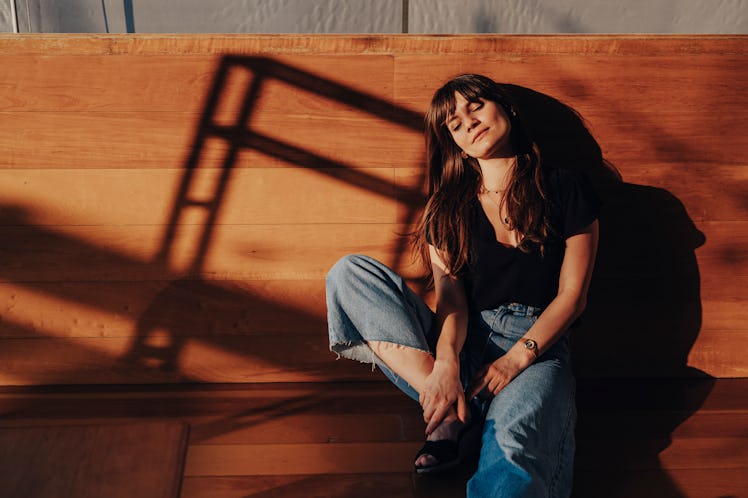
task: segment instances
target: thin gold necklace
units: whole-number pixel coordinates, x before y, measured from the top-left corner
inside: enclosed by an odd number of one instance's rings
[[[493,190],[487,189],[481,182],[479,193],[481,194],[485,194],[493,204],[495,204],[498,210],[499,218],[507,228],[511,229],[508,216],[502,218],[501,213],[501,208],[500,203],[493,199],[489,194],[496,194],[499,198],[505,193],[507,189],[499,190]],[[512,168],[516,168],[517,166],[518,158],[519,157],[515,156]],[[506,181],[506,173],[504,178]]]
[[[493,193],[499,196],[505,191],[495,191],[487,189],[482,185],[481,185],[479,193],[486,196],[497,208],[499,214],[499,218],[507,228],[510,228],[509,220],[508,215],[502,218],[501,213],[501,206],[498,201],[494,200],[492,196],[487,195]]]

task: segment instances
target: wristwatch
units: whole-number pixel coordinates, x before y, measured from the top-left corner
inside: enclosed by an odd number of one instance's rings
[[[536,359],[538,358],[539,354],[538,349],[538,345],[536,341],[532,339],[524,339],[523,343],[526,349],[532,352]]]

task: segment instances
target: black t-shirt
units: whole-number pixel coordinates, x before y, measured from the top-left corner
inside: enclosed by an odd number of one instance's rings
[[[470,308],[475,311],[494,309],[503,304],[514,302],[544,308],[555,298],[558,288],[560,270],[565,250],[565,239],[580,232],[597,218],[599,209],[599,200],[586,179],[582,174],[560,169],[550,169],[547,175],[546,188],[551,201],[551,226],[558,236],[547,241],[544,254],[540,255],[540,247],[534,246],[526,253],[519,249],[505,246],[496,240],[494,229],[477,199],[473,210],[471,252],[471,261],[464,277]]]

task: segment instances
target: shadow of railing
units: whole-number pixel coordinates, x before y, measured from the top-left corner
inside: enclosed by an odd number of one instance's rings
[[[299,168],[309,169],[350,186],[382,195],[387,192],[395,192],[396,201],[403,203],[406,208],[398,224],[408,226],[414,222],[420,202],[422,177],[411,187],[405,187],[355,168],[353,164],[338,161],[252,128],[253,114],[264,87],[269,82],[278,82],[363,112],[369,117],[391,122],[413,132],[421,133],[423,116],[374,96],[269,58],[259,57],[225,56],[220,61],[199,122],[163,238],[156,260],[157,264],[170,268],[180,222],[188,210],[202,210],[207,214],[191,260],[187,265],[190,276],[203,274],[206,256],[210,250],[222,205],[240,153],[249,149],[280,160]],[[218,289],[216,283],[193,277],[185,280],[173,282],[156,297],[147,311],[140,318],[134,342],[128,356],[133,361],[160,361],[164,368],[177,370],[180,351],[186,343],[179,330],[191,327],[203,312],[188,302],[197,296],[218,293],[223,296],[222,302],[235,302],[238,310],[249,296],[232,294],[225,289]],[[248,71],[251,76],[239,92],[241,98],[230,124],[221,123],[217,120],[232,74],[237,71]],[[214,190],[207,199],[193,194],[197,170],[214,168],[220,171]],[[205,164],[204,150],[208,141],[218,138],[228,145],[222,159],[216,164]],[[388,263],[397,268],[407,254],[407,239],[399,236],[395,244],[393,260]],[[170,339],[156,346],[148,345],[150,332],[169,330]],[[166,310],[182,309],[178,321]],[[302,316],[299,322],[308,328],[310,320]],[[337,174],[340,170],[347,170],[344,180]]]
[[[421,133],[422,115],[375,96],[269,58],[259,57],[225,56],[220,59],[197,126],[157,254],[152,261],[139,260],[32,223],[33,211],[25,206],[5,205],[0,211],[0,223],[18,228],[18,235],[5,249],[2,279],[71,302],[118,314],[137,323],[125,356],[99,360],[98,366],[111,374],[89,378],[76,373],[74,366],[58,371],[59,382],[177,382],[202,380],[183,372],[181,360],[187,344],[199,342],[238,357],[257,359],[279,375],[291,363],[299,376],[324,377],[324,371],[307,358],[289,357],[278,337],[261,336],[261,328],[270,321],[259,317],[282,317],[287,331],[295,321],[305,332],[300,336],[310,357],[320,359],[327,352],[324,315],[268,299],[232,282],[206,278],[205,259],[211,250],[227,192],[241,152],[249,149],[353,187],[387,197],[401,206],[393,226],[407,227],[412,224],[422,200],[420,177],[408,187],[370,173],[352,163],[345,163],[251,128],[257,102],[267,82],[279,83],[353,109],[365,116],[394,124],[405,132]],[[189,210],[198,210],[205,216],[193,245],[187,248],[189,261],[184,264],[179,230]],[[228,83],[237,70],[251,73],[245,87],[238,90],[241,100],[229,111],[234,120],[229,126],[214,119],[230,91],[235,98],[238,89]],[[120,284],[126,281],[152,281],[146,308],[123,303],[142,300],[142,288],[119,287],[124,294],[115,299],[94,284],[113,280]],[[215,187],[208,197],[193,192],[197,173],[207,170],[216,175]],[[391,265],[397,268],[407,256],[407,239],[393,232]],[[3,324],[16,330],[15,337],[35,337],[49,335],[42,327],[27,327],[6,318]],[[206,143],[220,139],[227,147],[219,162],[206,163]],[[72,358],[101,356],[101,351],[87,350],[84,341],[66,343]],[[332,366],[344,376],[351,369],[339,364]],[[72,264],[80,271],[67,272],[66,263]],[[39,247],[52,248],[59,259]],[[9,360],[13,352],[6,349],[4,356]],[[71,284],[50,285],[53,281]],[[129,366],[131,375],[122,375]]]

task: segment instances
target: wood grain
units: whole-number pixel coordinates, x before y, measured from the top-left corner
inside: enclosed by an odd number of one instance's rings
[[[393,59],[386,55],[276,55],[272,57],[254,56],[225,57],[219,54],[207,54],[178,57],[168,54],[146,56],[134,54],[110,55],[77,55],[69,53],[31,57],[3,50],[0,60],[5,70],[0,76],[0,84],[5,90],[0,99],[0,111],[34,112],[59,110],[112,112],[121,111],[202,113],[220,68],[226,71],[226,84],[220,88],[219,106],[235,115],[248,86],[258,77],[264,85],[257,111],[299,115],[322,112],[335,115],[357,104],[373,103],[377,100],[391,100],[393,91],[392,69]],[[359,100],[347,104],[324,97],[322,91],[333,84],[361,94]],[[300,83],[319,82],[318,92],[311,88],[293,87],[294,80]],[[278,91],[282,91],[282,100],[278,100]]]
[[[348,444],[246,445],[216,445],[192,446],[188,452],[185,473],[186,477],[206,475],[272,475],[295,474],[349,474],[369,472],[407,472],[412,466],[412,458],[422,443],[410,443]],[[657,461],[658,452],[651,450],[660,447],[660,442],[655,440],[627,442],[621,449],[621,453],[606,461],[599,458],[610,445],[610,441],[590,442],[580,442],[580,455],[577,466],[580,470],[604,469],[614,467],[630,470],[650,470],[662,467],[670,469],[745,469],[748,461],[745,438],[698,438],[674,441],[661,452]],[[641,460],[641,453],[652,455],[653,461]]]
[[[247,496],[247,492],[259,498],[278,496],[290,498],[312,497],[319,498],[328,497],[333,489],[336,496],[347,497],[377,498],[384,495],[395,498],[455,498],[464,496],[464,484],[457,479],[415,479],[411,473],[389,473],[383,474],[272,476],[221,477],[188,477],[184,480],[182,496],[199,498],[208,494],[216,498],[237,498]],[[596,498],[603,495],[612,498],[629,498],[633,496],[669,498],[681,498],[686,491],[689,498],[713,498],[717,496],[739,496],[748,485],[743,469],[711,469],[705,470],[679,469],[675,470],[625,471],[599,471],[577,472],[573,498]]]
[[[372,374],[371,366],[349,361],[335,361],[335,355],[328,351],[326,334],[313,335],[302,333],[238,335],[224,334],[187,337],[172,333],[167,327],[154,324],[152,328],[142,329],[126,338],[89,337],[79,338],[36,337],[28,339],[3,339],[0,376],[3,385],[102,383],[245,382],[304,382],[382,380],[380,372]],[[602,377],[665,378],[676,376],[693,377],[708,375],[719,377],[741,377],[747,375],[741,353],[748,342],[747,333],[709,331],[700,335],[695,346],[657,363],[658,355],[635,345],[635,338],[630,339],[626,360],[612,354],[596,355],[594,346],[586,338],[576,341],[576,362],[579,376],[586,378]]]
[[[54,338],[14,339],[3,340],[3,348],[1,353],[0,382],[3,385],[158,383],[191,382],[317,382],[343,380],[382,380],[380,372],[372,373],[372,366],[346,361],[335,362],[336,355],[329,351],[326,337],[301,334],[238,336],[215,336],[207,340],[193,340],[170,334],[167,328],[145,329],[129,338],[82,338],[60,339]]]
[[[261,498],[269,498],[275,496],[281,496],[285,498],[325,498],[331,496],[369,498],[379,498],[383,496],[394,498],[414,498],[412,481],[413,477],[410,473],[393,473],[377,474],[365,473],[363,474],[340,474],[260,476],[222,477],[185,477],[183,485],[182,498],[201,498],[209,495],[215,498],[236,498],[250,496]],[[455,494],[430,494],[432,498],[448,497],[455,498]]]
[[[35,174],[7,174],[4,181],[6,198],[10,205],[3,208],[1,215],[5,225],[52,225],[56,224],[93,225],[86,234],[84,228],[65,228],[66,231],[84,233],[87,238],[102,238],[101,245],[112,246],[129,240],[134,247],[156,251],[158,235],[143,232],[148,228],[127,226],[146,223],[156,225],[167,216],[169,194],[174,189],[178,171],[151,172],[136,181],[130,174],[105,171],[80,176],[82,181],[76,190],[61,192],[57,187],[67,176],[37,170]],[[254,225],[326,222],[395,223],[414,211],[389,200],[377,191],[368,192],[345,184],[351,180],[386,186],[396,191],[392,181],[387,181],[387,170],[368,170],[364,173],[334,174],[334,181],[303,171],[287,172],[289,190],[286,197],[279,197],[271,192],[284,182],[284,175],[276,174],[274,170],[261,170],[250,174],[237,176],[237,189],[251,195],[253,200],[229,198],[220,218],[225,224],[250,223]],[[713,265],[731,265],[730,274],[742,275],[743,269],[743,221],[728,222],[704,221],[697,225],[707,240],[698,250],[699,262],[704,274],[723,273]],[[656,229],[652,222],[634,224],[611,217],[605,224],[602,243],[618,246],[635,242],[629,235],[632,230]],[[29,236],[35,236],[34,229],[8,236],[4,244],[21,244]],[[731,199],[716,192],[702,194],[716,206],[721,199]],[[152,242],[144,244],[136,243],[125,230],[139,230],[138,239],[151,238]],[[30,212],[19,205],[22,200],[37,207]],[[195,217],[184,217],[184,222],[199,222],[201,217],[198,211]],[[604,269],[607,254],[603,250],[598,267]],[[33,247],[24,247],[22,251],[30,257],[34,255]],[[153,198],[161,199],[161,208],[154,208]],[[723,217],[738,218],[743,215],[738,211]],[[337,206],[326,201],[329,196],[335,197]],[[54,242],[55,233],[50,233],[48,242]],[[153,227],[149,230],[156,233],[164,228]],[[122,231],[121,240],[117,240],[116,231]],[[59,241],[64,251],[65,240],[61,237]],[[95,225],[113,225],[103,229]],[[289,219],[291,212],[300,214]],[[243,233],[236,238],[251,236]],[[29,244],[41,243],[32,239]]]
[[[0,284],[0,299],[3,319],[0,336],[7,338],[18,338],[51,335],[58,337],[126,337],[132,334],[137,320],[146,320],[148,316],[160,316],[161,323],[177,333],[189,336],[218,333],[242,334],[275,333],[324,334],[326,329],[323,318],[326,312],[324,300],[324,283],[323,279],[283,280],[216,280],[183,279],[172,281],[33,282],[17,284]],[[740,332],[745,330],[746,311],[738,296],[734,298],[714,299],[696,304],[685,301],[659,300],[660,305],[700,307],[700,328],[694,328],[694,314],[664,316],[653,311],[644,315],[650,329],[668,325],[672,327],[690,327],[707,335],[713,331]],[[610,327],[608,318],[615,315],[620,330],[633,329],[643,321],[624,310],[638,302],[618,303],[611,297],[604,300],[594,298],[584,318],[592,323],[589,328]],[[427,303],[433,297],[427,293]]]
[[[0,482],[6,496],[43,497],[54,496],[98,497],[102,496],[123,497],[139,496],[145,498],[175,498],[179,495],[184,458],[187,442],[187,428],[185,424],[150,422],[147,423],[80,427],[47,427],[0,429],[0,469]]]
[[[356,383],[236,385],[86,386],[7,388],[0,390],[0,427],[57,425],[79,427],[86,424],[127,424],[127,420],[184,420],[193,427],[189,448],[192,468],[183,484],[183,496],[245,496],[249,492],[264,496],[379,496],[382,489],[394,496],[461,496],[469,473],[433,480],[411,478],[409,445],[418,446],[424,428],[417,405],[385,382]],[[671,498],[683,495],[713,497],[715,493],[740,496],[745,483],[746,458],[745,449],[747,404],[745,379],[651,380],[593,380],[579,381],[578,467],[575,473],[575,496],[600,496],[600,490],[611,488],[613,496],[630,496],[631,491],[647,496],[652,489],[660,496]],[[257,475],[274,461],[270,475]],[[374,460],[366,469],[360,469],[359,462]],[[373,469],[402,468],[382,473]]]
[[[106,168],[116,169],[182,167],[196,147],[201,156],[201,163],[210,167],[221,167],[224,153],[232,144],[242,152],[230,163],[236,168],[251,168],[259,165],[274,167],[302,166],[307,168],[336,167],[391,167],[398,165],[413,167],[419,164],[422,154],[420,133],[411,131],[400,123],[379,119],[362,111],[331,112],[323,111],[298,115],[273,113],[253,115],[250,129],[230,129],[231,136],[224,129],[200,128],[201,113],[128,111],[105,112],[77,111],[0,112],[0,144],[7,152],[0,163],[0,169],[19,168],[79,169]],[[200,141],[212,139],[209,144]]]
[[[647,34],[617,35],[593,34],[556,36],[536,35],[503,36],[487,35],[452,35],[448,36],[379,34],[318,36],[303,34],[272,35],[220,34],[141,34],[135,35],[73,34],[43,34],[32,36],[18,36],[3,33],[0,37],[4,50],[21,55],[49,55],[53,54],[108,55],[134,54],[139,55],[178,55],[235,53],[244,54],[268,53],[275,54],[378,54],[407,53],[427,55],[437,53],[479,54],[484,56],[488,53],[589,55],[596,54],[612,56],[649,54],[654,55],[682,54],[688,56],[703,54],[746,53],[744,38],[739,35],[655,35]]]
[[[6,224],[62,225],[134,225],[167,223],[183,171],[178,169],[140,170],[0,170],[4,210],[8,211]],[[260,168],[232,171],[229,188],[221,200],[220,222],[228,224],[386,223],[396,223],[396,187],[393,170],[388,168],[311,170],[299,168],[287,169]],[[195,200],[209,200],[217,177],[211,172],[200,172],[205,174],[195,178],[190,191]],[[205,211],[192,207],[193,218],[179,221],[193,224],[204,222]]]
[[[204,255],[195,246],[203,232],[200,225],[182,225],[178,227],[177,236],[164,261],[158,255],[167,226],[117,226],[59,227],[54,231],[39,227],[25,228],[0,228],[2,253],[0,257],[0,281],[11,282],[144,281],[202,277],[206,280],[238,280],[323,279],[332,265],[345,254],[365,253],[395,267],[409,277],[423,272],[420,266],[415,264],[404,233],[410,228],[402,225],[381,223],[344,224],[222,225],[214,228],[211,241]],[[199,269],[191,265],[196,259],[202,261]]]
[[[601,246],[586,318],[576,338],[580,373],[591,376],[745,375],[746,316],[748,205],[745,201],[748,103],[744,36],[329,36],[77,35],[22,37],[1,35],[0,148],[0,323],[2,382],[17,384],[74,382],[303,381],[371,378],[366,366],[330,362],[325,343],[324,276],[331,265],[345,253],[368,253],[413,279],[418,275],[401,235],[411,227],[423,202],[423,143],[420,120],[437,85],[456,72],[480,71],[514,84],[524,125],[537,136],[546,159],[587,171],[603,200]],[[190,166],[196,174],[187,197],[210,201],[224,166],[232,169],[214,221],[205,232],[208,212],[200,207],[174,211],[179,185]],[[600,165],[602,158],[615,165],[624,180],[616,183]],[[658,362],[646,344],[669,350]],[[124,360],[133,349],[140,351],[134,364]],[[574,107],[582,121],[560,103]],[[601,340],[606,354],[596,354]]]
[[[576,476],[573,498],[592,498],[604,495],[611,498],[626,498],[634,496],[672,498],[682,497],[684,493],[690,498],[706,498],[735,496],[740,498],[748,487],[748,479],[743,469],[679,469],[639,471],[611,470],[605,471],[598,470],[578,472]]]
[[[412,468],[412,458],[421,446],[422,442],[402,442],[404,443],[334,444],[317,444],[215,445],[193,446],[189,449],[185,466],[185,476],[218,475],[272,475],[295,474],[349,474],[373,472],[404,472]]]
[[[100,226],[22,227],[1,227],[0,280],[7,281],[156,280],[185,276],[181,268],[199,256],[194,243],[203,232],[199,224],[180,224],[174,244],[173,258],[162,263],[157,260],[166,225],[105,225]],[[214,227],[202,270],[208,279],[243,279],[322,278],[337,258],[350,253],[367,253],[397,268],[410,277],[422,272],[414,262],[406,236],[411,228],[392,219],[390,223],[380,220],[370,222],[290,223],[224,224]],[[634,236],[635,225],[621,226],[621,232],[604,232],[595,272],[596,283],[603,285],[615,281],[632,289],[656,283],[662,289],[677,283],[688,286],[676,300],[701,294],[710,300],[716,297],[742,299],[744,294],[740,283],[746,275],[746,221],[734,222],[702,222],[692,233],[700,238],[699,247],[683,247],[677,238],[686,238],[676,231],[673,239],[650,240],[647,231]],[[723,274],[736,278],[735,285],[720,279]],[[725,296],[717,286],[729,285],[731,289]],[[321,206],[317,215],[322,218],[324,211]],[[659,300],[669,300],[671,296],[660,296]]]

